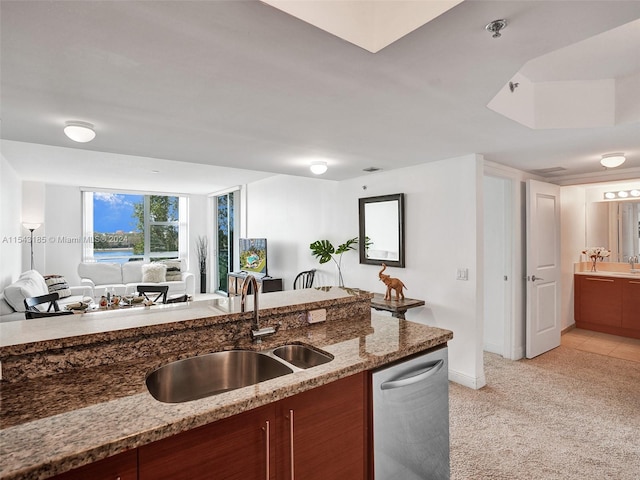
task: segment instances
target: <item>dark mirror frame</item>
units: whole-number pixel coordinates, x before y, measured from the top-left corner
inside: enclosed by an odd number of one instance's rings
[[[389,266],[404,268],[405,264],[404,232],[405,228],[404,215],[404,193],[370,197],[359,199],[359,255],[361,264],[380,265],[384,263]],[[365,246],[366,229],[365,206],[372,203],[385,202],[396,201],[398,205],[398,219],[397,226],[399,235],[398,236],[399,241],[398,250],[399,255],[398,260],[374,259],[368,258],[366,254],[366,244]],[[389,228],[395,228],[390,223]]]

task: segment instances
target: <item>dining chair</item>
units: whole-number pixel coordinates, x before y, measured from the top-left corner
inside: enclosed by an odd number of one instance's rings
[[[313,284],[315,275],[316,269],[311,269],[311,270],[300,272],[296,277],[293,283],[293,289],[311,288]]]
[[[28,297],[24,299],[25,311],[25,319],[42,318],[47,317],[73,314],[73,311],[68,311],[60,310],[57,300],[59,299],[59,294],[56,292],[48,294],[34,297]],[[36,306],[45,304],[49,303],[46,311],[39,310]]]
[[[150,300],[157,304],[161,298],[161,303],[166,304],[167,302],[167,295],[169,287],[168,285],[137,285],[137,291],[144,296],[146,300]]]

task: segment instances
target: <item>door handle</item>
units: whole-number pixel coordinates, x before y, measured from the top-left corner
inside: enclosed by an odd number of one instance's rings
[[[440,359],[439,360],[427,363],[419,366],[410,373],[414,373],[417,369],[421,372],[415,375],[406,376],[396,379],[384,382],[380,386],[381,390],[387,390],[411,385],[419,382],[433,375],[439,371],[444,364],[444,360]],[[422,370],[425,368],[426,366],[426,370]]]
[[[536,277],[534,274],[531,278],[532,281],[540,280],[544,280],[544,279],[540,277]]]

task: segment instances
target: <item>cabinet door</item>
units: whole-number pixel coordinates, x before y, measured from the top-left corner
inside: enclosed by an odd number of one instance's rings
[[[621,310],[622,298],[621,279],[615,279],[603,277],[591,276],[582,276],[580,284],[580,323],[586,323],[614,327],[620,327],[622,314]]]
[[[137,478],[137,450],[133,449],[128,451],[96,462],[53,477],[52,480],[136,480]]]
[[[273,445],[275,421],[275,409],[271,404],[238,415],[143,446],[139,448],[139,480],[196,480],[200,479],[215,480],[248,480],[275,479],[274,463],[275,459],[275,449]]]
[[[279,429],[278,458],[278,478],[292,480],[320,480],[337,479],[362,480],[366,478],[365,452],[367,435],[365,401],[365,372],[325,385],[278,402],[277,406]]]
[[[622,300],[622,328],[629,329],[640,331],[640,280],[627,280],[623,283]]]

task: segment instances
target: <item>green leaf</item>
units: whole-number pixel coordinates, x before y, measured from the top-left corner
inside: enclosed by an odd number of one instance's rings
[[[346,241],[346,242],[338,246],[338,248],[335,253],[337,254],[341,254],[347,251],[351,250],[355,250],[355,246],[358,242],[358,238],[356,237]]]
[[[312,254],[319,259],[319,263],[322,264],[329,262],[332,258],[332,254],[336,252],[333,246],[330,241],[326,240],[318,240],[309,245],[311,250],[312,250]]]

